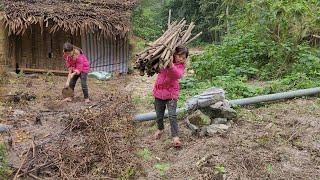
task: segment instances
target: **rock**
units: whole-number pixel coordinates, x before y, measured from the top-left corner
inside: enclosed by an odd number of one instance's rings
[[[230,103],[226,100],[222,100],[224,101],[220,101],[212,105],[212,108],[219,109],[223,108],[221,107],[226,108],[231,108],[231,107]]]
[[[188,111],[190,111],[194,110],[198,108],[198,99],[199,95],[198,95],[196,96],[195,96],[191,98],[186,101],[186,107]]]
[[[211,121],[210,117],[209,117],[204,114],[199,110],[198,110],[194,112],[188,117],[189,122],[194,125],[199,126],[208,125],[212,122]]]
[[[7,74],[9,78],[17,78],[18,76],[18,74],[14,72],[8,72]]]
[[[234,124],[233,120],[229,120],[226,125],[228,126],[232,126],[233,122]]]
[[[195,135],[199,133],[200,130],[198,126],[191,124],[188,117],[187,117],[185,121],[186,122],[186,126],[190,129],[191,129],[193,135],[194,134]]]
[[[237,117],[237,113],[234,109],[230,108],[225,108],[227,109],[223,109],[222,112],[223,117],[229,119],[233,119]]]
[[[207,129],[206,135],[211,136],[215,135],[214,134],[218,133],[218,129],[217,128],[209,127]]]
[[[223,118],[232,119],[236,118],[237,114],[235,110],[231,108],[231,107],[228,101],[225,100],[223,101],[218,102],[213,105],[206,107],[201,108],[201,111],[208,116],[213,119],[218,118]]]
[[[212,88],[207,90],[203,93],[202,93],[198,99],[198,103],[199,107],[206,107],[210,105],[214,104],[225,99],[225,93],[223,89],[217,88]]]
[[[210,88],[201,94],[193,97],[187,100],[186,104],[187,110],[194,110],[202,107],[206,107],[210,105],[214,104],[225,99],[225,91],[224,93],[223,89],[217,88]]]
[[[207,135],[212,136],[217,133],[224,133],[228,130],[230,126],[229,126],[222,124],[213,124],[207,127]]]
[[[203,127],[201,127],[199,134],[200,138],[201,137],[207,136],[207,127],[205,126]]]
[[[227,124],[228,121],[227,118],[216,118],[212,121],[213,123],[214,124]]]
[[[213,109],[210,107],[205,107],[200,109],[202,113],[203,113],[208,116],[212,119],[219,118],[219,117],[223,117],[221,112],[222,111],[217,109]]]
[[[20,116],[26,113],[25,112],[25,111],[17,109],[17,111],[16,109],[13,113],[14,116]]]
[[[0,133],[8,132],[10,130],[11,126],[6,125],[2,124],[0,124]]]
[[[17,78],[18,76],[19,75],[15,72],[7,72],[8,77],[11,78]]]

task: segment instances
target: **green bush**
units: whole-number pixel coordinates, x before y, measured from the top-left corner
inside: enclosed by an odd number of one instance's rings
[[[181,91],[180,96],[179,107],[183,106],[185,102],[187,99],[200,93],[211,87],[218,87],[223,88],[226,92],[226,97],[229,99],[233,99],[249,97],[257,95],[264,93],[265,89],[264,88],[246,84],[246,78],[242,78],[234,76],[216,76],[215,78],[210,81],[208,80],[204,80],[200,81],[195,78],[191,77],[186,77],[182,79],[180,83]]]
[[[255,77],[261,64],[261,62],[265,61],[267,57],[266,52],[267,54],[266,44],[257,40],[256,39],[253,34],[248,34],[241,36],[230,36],[226,37],[222,45],[212,45],[208,46],[204,54],[199,56],[194,56],[192,60],[192,67],[194,70],[197,78],[202,79],[208,79],[213,78],[216,76],[227,75],[225,74],[231,73],[242,76]],[[259,59],[261,61],[256,61]]]
[[[320,61],[320,53],[319,48],[311,47],[304,39],[309,34],[319,30],[320,24],[319,16],[320,5],[318,1],[311,0],[279,1],[265,0],[253,0],[238,9],[238,13],[231,18],[232,27],[229,34],[225,36],[221,45],[211,45],[206,48],[205,53],[199,56],[194,56],[191,61],[195,74],[194,78],[200,81],[210,81],[211,85],[223,87],[227,92],[229,98],[236,98],[252,96],[258,94],[263,94],[295,89],[308,88],[319,85]],[[253,79],[269,81],[265,86],[256,88],[247,84]]]

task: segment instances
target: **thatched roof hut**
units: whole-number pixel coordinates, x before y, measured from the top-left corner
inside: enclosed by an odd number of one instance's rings
[[[94,70],[118,71],[120,68],[99,68],[95,69],[94,65],[100,66],[108,66],[118,64],[123,64],[128,62],[128,42],[127,37],[130,30],[130,25],[131,11],[135,4],[135,0],[3,0],[2,4],[3,12],[2,21],[7,30],[9,38],[9,44],[14,49],[8,54],[14,63],[23,68],[47,69],[60,70],[64,69],[61,63],[61,47],[64,41],[70,41],[75,44],[82,47],[91,61]],[[46,65],[43,59],[53,59],[58,58],[54,64]]]

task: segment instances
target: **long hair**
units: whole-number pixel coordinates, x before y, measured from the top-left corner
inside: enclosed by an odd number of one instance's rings
[[[83,54],[83,50],[80,48],[76,46],[75,46],[72,44],[68,42],[66,42],[65,44],[64,42],[63,48],[63,52],[70,52],[74,54],[76,49],[77,50],[81,53],[79,54]]]
[[[181,46],[177,46],[175,49],[174,55],[175,54],[176,55],[180,55],[185,54],[187,59],[189,55],[189,51],[187,47],[180,45]]]

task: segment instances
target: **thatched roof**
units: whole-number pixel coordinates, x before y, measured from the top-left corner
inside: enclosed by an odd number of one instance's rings
[[[33,24],[37,24],[43,29],[48,27],[51,33],[61,30],[75,34],[81,34],[81,35],[98,30],[104,36],[120,35],[122,37],[126,35],[130,29],[130,19],[131,11],[135,4],[135,0],[3,0],[4,16],[4,22],[7,28],[9,28],[9,34],[17,34],[15,35],[23,34],[26,30],[29,27]]]

